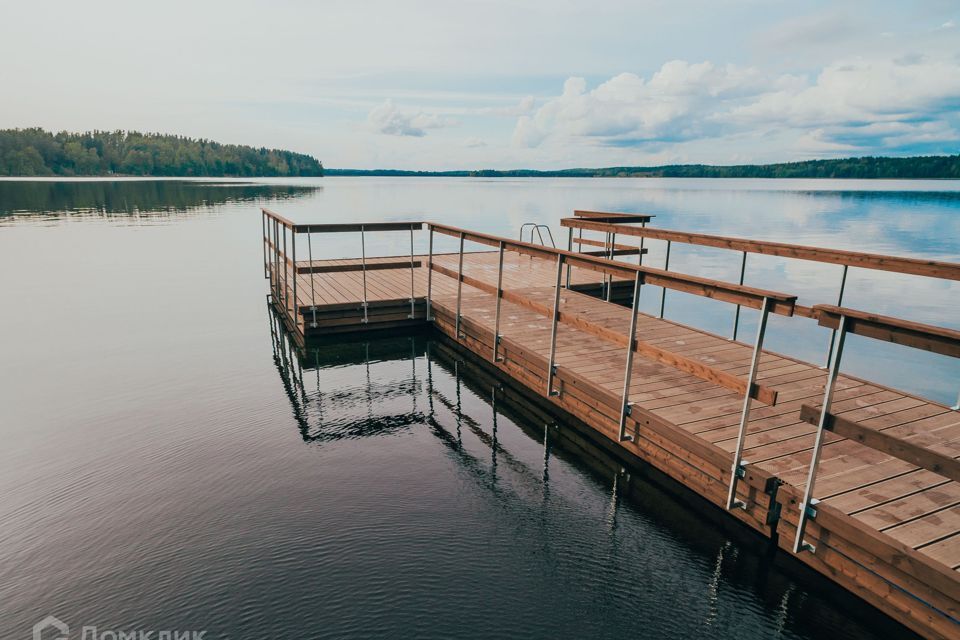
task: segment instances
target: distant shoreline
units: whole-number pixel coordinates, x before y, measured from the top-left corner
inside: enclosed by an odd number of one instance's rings
[[[703,164],[590,168],[576,168],[560,170],[542,170],[524,169],[502,170],[486,169],[480,170],[420,171],[393,169],[324,169],[326,176],[377,177],[454,177],[505,178],[760,178],[779,179],[788,178],[811,179],[960,179],[960,155],[946,156],[919,156],[899,158],[885,157],[869,157],[817,160],[759,165],[707,165]]]

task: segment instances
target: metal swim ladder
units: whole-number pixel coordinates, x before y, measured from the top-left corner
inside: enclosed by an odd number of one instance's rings
[[[540,224],[532,222],[526,222],[521,225],[520,229],[519,240],[523,242],[523,234],[526,227],[530,227],[529,243],[533,244],[533,235],[535,231],[539,239],[539,243],[544,246],[548,246],[547,245],[540,230],[545,229],[547,233],[547,237],[549,241],[549,246],[556,249],[556,245],[550,228],[547,224]]]

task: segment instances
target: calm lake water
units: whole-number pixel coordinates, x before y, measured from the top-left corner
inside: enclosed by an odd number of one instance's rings
[[[0,357],[0,638],[30,638],[33,623],[54,614],[79,638],[83,625],[106,630],[207,630],[207,638],[327,637],[892,638],[903,631],[856,600],[786,563],[769,559],[759,539],[722,529],[652,475],[633,476],[627,496],[619,467],[599,453],[580,449],[496,399],[489,380],[424,335],[324,344],[304,354],[292,353],[272,323],[265,303],[259,206],[269,207],[298,221],[436,220],[512,237],[527,220],[551,224],[561,245],[559,219],[576,207],[655,213],[657,226],[957,261],[960,257],[960,184],[952,182],[649,180],[516,180],[327,178],[253,183],[160,181],[0,181]],[[960,285],[853,269],[847,282],[846,305],[948,326],[960,327]],[[847,369],[952,404],[960,387],[957,364],[907,350],[850,340]],[[798,294],[804,304],[835,301],[841,267],[750,256],[746,283]],[[829,335],[804,319],[773,319],[769,347],[819,362]],[[739,254],[675,246],[670,268],[728,280],[738,277]],[[666,316],[726,334],[733,321],[728,306],[670,293]],[[314,244],[315,256],[358,255],[360,238],[344,235]],[[385,234],[368,241],[369,254],[403,253],[409,237]],[[652,242],[648,263],[662,265],[665,247]],[[743,336],[752,330],[753,314],[744,313]]]

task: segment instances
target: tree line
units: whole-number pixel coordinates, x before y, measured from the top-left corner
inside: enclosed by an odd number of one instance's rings
[[[219,143],[204,139],[195,139],[182,136],[131,131],[94,131],[82,133],[61,132],[53,133],[40,128],[0,130],[0,176],[101,176],[105,175],[245,177],[266,176],[323,176],[323,164],[312,156],[289,151]]]
[[[865,157],[815,160],[761,165],[710,165],[700,164],[633,167],[580,168],[542,171],[527,169],[506,170],[416,171],[382,169],[370,170],[336,169],[327,170],[327,175],[348,175],[470,177],[555,177],[568,178],[591,177],[674,177],[697,178],[827,178],[850,179],[960,179],[960,155],[945,156],[883,157]]]

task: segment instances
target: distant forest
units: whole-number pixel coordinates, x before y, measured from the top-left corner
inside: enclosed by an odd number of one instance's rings
[[[327,169],[326,175],[359,176],[515,177],[656,177],[713,178],[847,178],[870,179],[960,179],[960,155],[947,156],[922,156],[898,158],[888,157],[870,157],[818,160],[762,165],[739,165],[723,166],[698,164],[639,167],[580,168],[549,171],[539,171],[526,169],[500,170],[437,171]]]
[[[0,176],[101,176],[110,175],[155,176],[261,177],[322,176],[324,172],[321,162],[309,155],[282,150],[223,144],[203,139],[194,139],[180,136],[126,131],[74,133],[62,132],[54,134],[38,128],[0,130]]]

